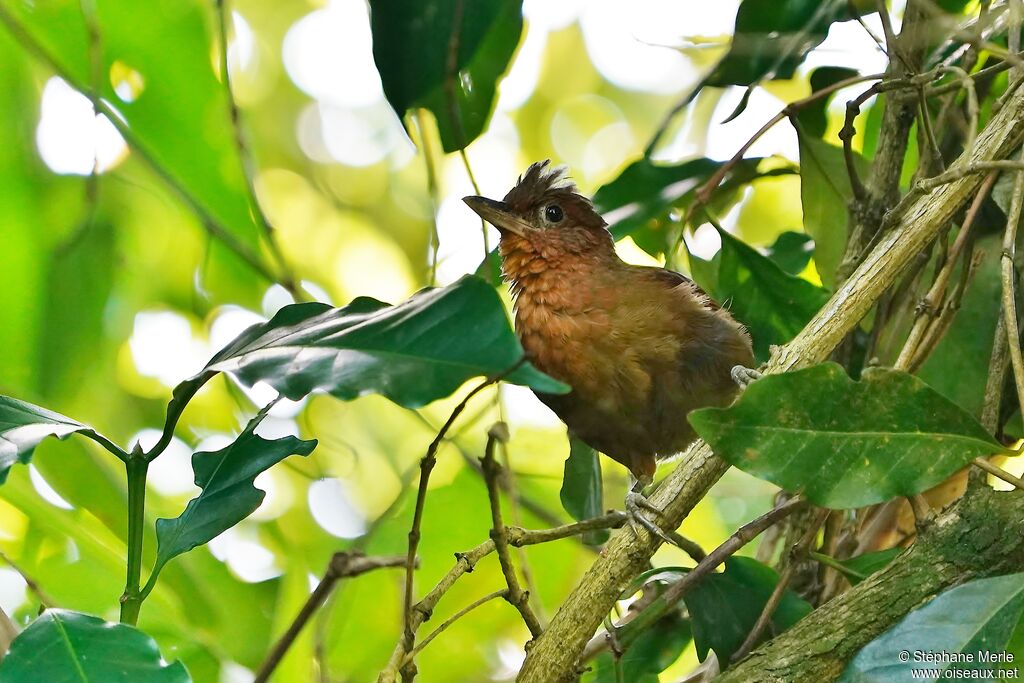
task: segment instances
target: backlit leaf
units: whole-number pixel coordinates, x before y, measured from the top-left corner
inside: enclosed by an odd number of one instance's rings
[[[560,499],[564,508],[574,519],[581,521],[599,516],[604,512],[603,501],[602,476],[598,453],[587,444],[575,437],[569,439],[570,453],[565,462],[563,480],[560,492]],[[606,541],[610,534],[605,530],[587,533],[582,539],[589,544],[598,545]]]
[[[753,383],[733,406],[723,409],[703,409],[689,413],[690,422],[718,455],[745,472],[772,482],[790,492],[802,494],[820,507],[853,508],[879,503],[898,496],[910,496],[934,487],[978,456],[1007,452],[968,414],[914,376],[888,369],[868,368],[858,383],[850,379],[838,364],[826,363],[791,373],[767,376]]]
[[[130,625],[109,623],[96,617],[66,610],[52,609],[45,612],[28,626],[13,642],[0,667],[0,683],[24,683],[31,681],[58,683],[188,683],[192,680],[180,661],[169,664],[162,658],[154,639]]]

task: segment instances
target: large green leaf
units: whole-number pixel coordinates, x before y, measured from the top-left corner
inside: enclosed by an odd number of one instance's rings
[[[791,373],[767,376],[749,386],[735,405],[724,409],[703,409],[689,413],[690,422],[718,455],[743,471],[777,484],[787,491],[803,494],[817,505],[832,508],[856,508],[885,501],[898,496],[912,496],[936,485],[977,457],[994,453],[1008,453],[972,417],[916,377],[890,369],[868,368],[859,383],[850,379],[838,364],[828,363]]]
[[[450,394],[470,378],[483,375],[498,375],[515,367],[524,354],[510,326],[503,305],[494,288],[476,276],[468,276],[447,287],[421,291],[395,307],[369,298],[359,298],[340,310],[317,302],[284,307],[271,321],[251,327],[212,360],[207,370],[231,372],[248,385],[262,380],[293,400],[320,388],[346,401],[368,393],[379,393],[404,407],[418,407]],[[522,364],[504,379],[548,393],[565,393],[569,388],[540,372],[530,364]]]
[[[683,599],[692,619],[693,636],[698,655],[702,661],[712,649],[724,667],[749,634],[775,588],[778,581],[778,574],[769,567],[751,558],[733,557],[727,561],[723,572],[710,574],[697,583]],[[812,610],[812,606],[787,589],[773,615],[764,637],[770,638],[788,628]]]
[[[27,463],[30,459],[34,448],[45,438],[51,436],[63,438],[75,433],[80,433],[105,445],[110,443],[91,428],[63,415],[32,404],[5,396],[0,396],[0,484],[5,480],[11,467],[18,462]]]
[[[604,512],[603,501],[602,476],[598,453],[592,448],[578,438],[570,437],[570,453],[565,462],[563,480],[560,492],[560,499],[564,509],[576,520],[581,521],[599,516]],[[605,530],[586,533],[583,537],[584,542],[596,545],[605,542],[610,534]]]
[[[846,246],[848,230],[848,205],[853,195],[842,149],[810,135],[800,134],[799,141],[801,188],[801,199],[804,221],[804,230],[815,239],[815,260],[822,283],[831,287]],[[861,178],[866,178],[869,170],[868,164],[858,153],[854,152],[855,165]]]
[[[808,52],[823,41],[831,23],[851,18],[846,0],[744,0],[737,13],[732,41],[729,51],[702,84],[710,86],[751,85],[765,78],[790,79]]]
[[[767,257],[786,273],[795,276],[803,272],[812,257],[814,250],[813,240],[807,234],[791,231],[780,233],[775,242],[766,251]]]
[[[669,250],[675,237],[670,230],[671,225],[667,218],[670,209],[685,211],[692,204],[696,191],[725,163],[705,158],[698,158],[674,165],[659,165],[645,158],[632,163],[614,180],[598,189],[593,198],[595,207],[609,223],[611,231],[616,240],[630,235],[638,245],[652,255],[659,255]],[[758,177],[759,157],[740,161],[723,180],[718,193],[727,192]]]
[[[695,257],[691,258],[692,271],[696,281],[715,299],[728,307],[733,316],[747,327],[751,335],[756,357],[760,363],[770,356],[770,346],[785,344],[798,333],[828,299],[828,293],[808,281],[785,272],[778,264],[727,232],[720,230],[722,248],[711,262],[702,262]]]
[[[192,680],[180,661],[168,664],[162,657],[153,639],[134,627],[106,622],[96,617],[71,611],[55,609],[46,611],[14,640],[0,667],[0,683],[24,683],[31,681],[54,683],[187,683]]]
[[[841,683],[892,683],[911,680],[912,670],[925,668],[937,671],[942,678],[975,678],[979,676],[942,675],[947,671],[976,671],[997,668],[993,658],[987,662],[978,660],[1002,653],[1024,610],[1024,573],[975,580],[944,592],[927,604],[910,613],[895,626],[864,647],[848,665],[841,679]],[[950,662],[935,659],[945,654],[947,660],[960,653],[972,655],[970,662]]]
[[[180,516],[173,519],[158,519],[156,525],[158,552],[153,574],[157,574],[167,562],[175,557],[209,541],[241,521],[258,508],[266,494],[254,486],[254,479],[261,473],[290,455],[308,455],[318,443],[314,440],[303,440],[290,436],[269,441],[253,433],[263,416],[262,413],[253,419],[239,437],[227,447],[213,452],[196,452],[191,459],[196,483],[203,491],[189,502]]]
[[[449,152],[464,148],[483,131],[492,109],[497,82],[506,70],[518,44],[522,29],[522,0],[493,0],[489,2],[472,2],[468,0],[425,0],[419,3],[403,0],[370,0],[374,57],[387,98],[400,119],[411,108],[419,106],[429,108],[437,119],[444,149]]]
[[[207,214],[226,230],[226,237],[252,253],[260,235],[251,210],[251,200],[232,131],[226,93],[214,70],[211,5],[188,0],[157,0],[140,4],[126,0],[110,0],[95,3],[101,50],[100,83],[103,105],[112,115],[110,119],[134,148],[153,161],[161,173],[185,194],[187,202]],[[76,89],[88,93],[92,79],[89,40],[82,4],[74,0],[59,0],[37,3],[0,0],[1,9],[32,38],[53,61],[58,71]],[[174,58],[168,59],[168,46],[173,46]]]

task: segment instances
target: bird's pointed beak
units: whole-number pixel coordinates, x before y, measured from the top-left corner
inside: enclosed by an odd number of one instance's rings
[[[503,202],[479,196],[467,196],[462,199],[470,208],[482,218],[500,230],[505,231],[524,237],[534,228],[520,217],[511,211],[510,207]]]

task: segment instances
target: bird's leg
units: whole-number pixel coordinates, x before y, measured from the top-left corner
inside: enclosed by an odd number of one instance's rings
[[[730,374],[733,380],[742,390],[746,389],[749,385],[763,376],[759,371],[740,365],[736,365],[731,369]]]
[[[662,511],[649,501],[643,493],[643,489],[652,483],[652,478],[648,476],[637,478],[631,472],[630,477],[632,484],[626,495],[625,502],[625,510],[631,527],[634,533],[639,537],[639,527],[641,526],[654,535],[668,543],[674,543],[672,539],[656,524],[646,515],[645,511],[660,515]]]

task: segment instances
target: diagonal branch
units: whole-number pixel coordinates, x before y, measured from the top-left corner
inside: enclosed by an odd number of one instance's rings
[[[937,187],[929,194],[909,196],[886,215],[882,235],[870,252],[805,328],[786,346],[777,350],[765,371],[771,373],[784,372],[824,361],[921,251],[934,240],[941,229],[977,191],[984,177],[974,172]],[[643,532],[638,536],[618,532],[579,583],[527,655],[518,680],[525,682],[546,682],[569,680],[574,676],[579,656],[626,584],[646,566],[661,541]],[[680,465],[663,481],[651,500],[663,510],[667,528],[676,528],[728,468],[727,464],[713,455],[705,442],[698,441],[689,448]],[[1024,89],[1015,88],[1007,95],[1004,105],[979,135],[974,148],[960,157],[951,167],[955,169],[971,163],[1006,158],[1024,139]]]

